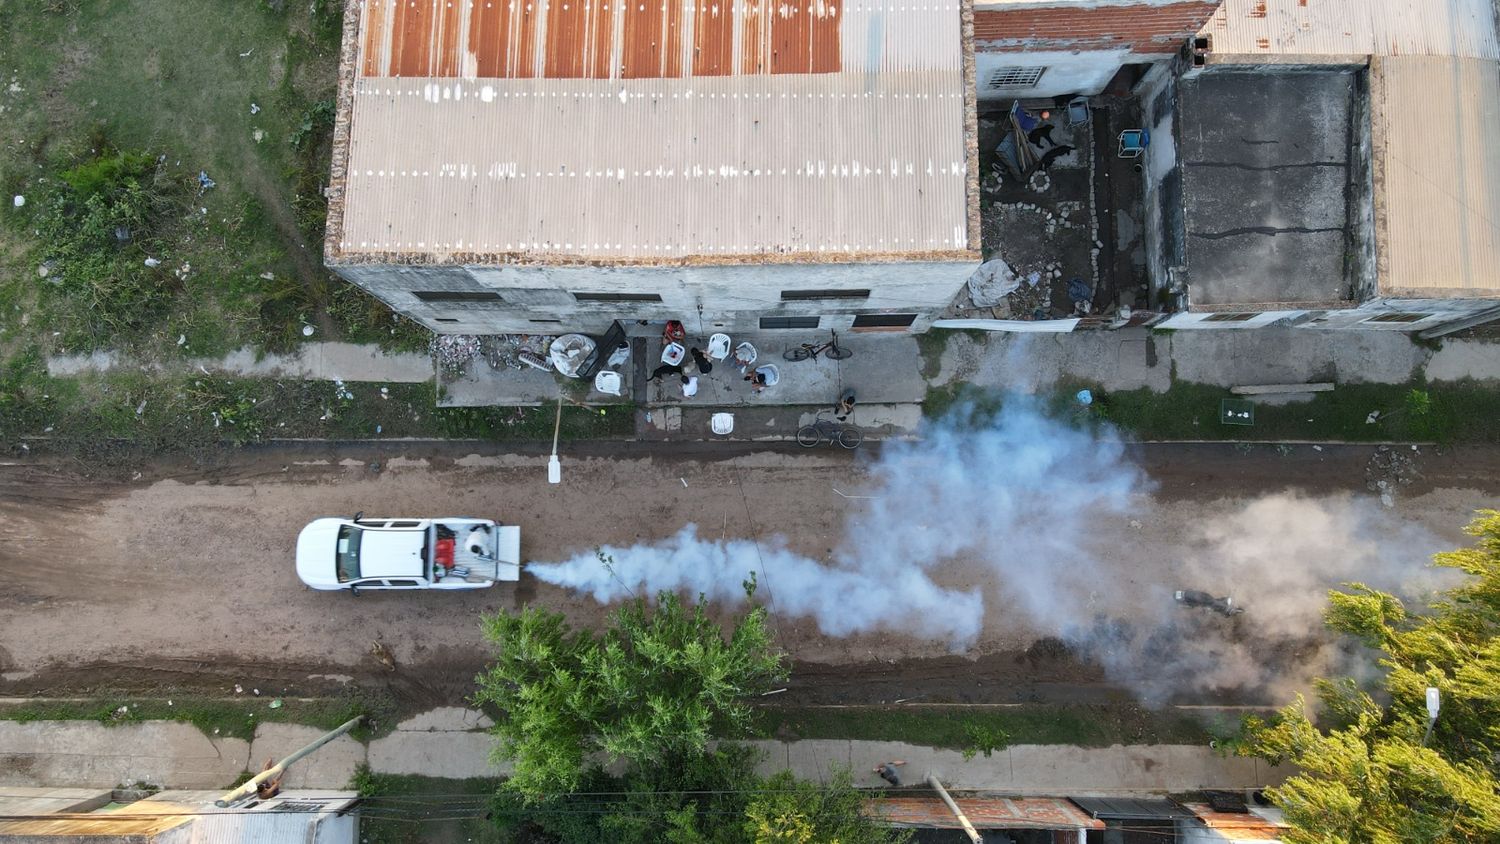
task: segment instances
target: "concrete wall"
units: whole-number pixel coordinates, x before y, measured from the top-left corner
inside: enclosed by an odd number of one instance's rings
[[[337,265],[332,268],[404,314],[441,333],[600,333],[614,320],[682,320],[693,330],[723,329],[734,333],[760,330],[760,317],[821,316],[818,330],[849,330],[855,314],[912,313],[919,315],[909,331],[924,331],[950,303],[978,264],[951,262],[653,267]],[[782,290],[870,290],[869,298],[782,301]],[[493,292],[501,298],[483,302],[423,302],[414,291]],[[575,292],[657,294],[663,301],[579,301]]]
[[[1150,131],[1151,141],[1141,160],[1144,166],[1142,206],[1145,220],[1144,233],[1147,273],[1151,286],[1153,303],[1167,302],[1176,305],[1171,288],[1185,261],[1185,229],[1182,171],[1177,152],[1177,76],[1175,63],[1163,63],[1152,69],[1136,88],[1142,104],[1142,124]]]

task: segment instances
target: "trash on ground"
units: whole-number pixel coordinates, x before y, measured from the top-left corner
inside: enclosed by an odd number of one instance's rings
[[[565,334],[553,340],[549,349],[549,358],[557,371],[568,377],[577,377],[584,363],[597,345],[592,339],[580,334]]]
[[[24,206],[26,202],[25,196],[17,194],[13,198],[13,207],[20,208]]]
[[[1020,287],[1020,280],[1005,261],[997,258],[982,263],[968,279],[967,286],[970,299],[975,307],[995,307],[1002,303],[1006,296]]]
[[[480,353],[480,338],[473,335],[451,334],[438,334],[433,337],[430,346],[430,350],[439,367],[443,372],[453,375],[461,374],[472,359]]]
[[[1093,402],[1093,397],[1091,391],[1086,389],[1077,392],[1075,397],[1079,404],[1085,406],[1090,406]]]
[[[314,334],[315,330],[314,326],[310,325],[304,325],[302,328],[302,334],[306,337],[310,337]]]
[[[261,109],[256,103],[252,102],[250,106],[250,114],[254,115],[259,113]]]
[[[152,268],[160,266],[162,262],[158,259],[153,257],[148,257],[143,262],[145,267]]]
[[[216,187],[216,182],[207,175],[205,171],[200,170],[198,177],[198,183],[200,187],[200,194],[205,191]]]

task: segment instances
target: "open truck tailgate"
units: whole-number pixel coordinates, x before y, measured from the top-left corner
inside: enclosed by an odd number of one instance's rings
[[[499,525],[496,529],[496,543],[495,554],[496,564],[495,581],[518,581],[520,576],[520,528],[516,526],[507,526]]]

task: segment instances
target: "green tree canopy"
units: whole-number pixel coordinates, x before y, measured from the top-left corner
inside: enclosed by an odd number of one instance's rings
[[[1473,547],[1435,555],[1434,565],[1466,573],[1465,583],[1447,591],[1424,612],[1410,612],[1397,597],[1356,583],[1333,593],[1326,619],[1331,629],[1351,635],[1381,652],[1386,706],[1347,679],[1319,681],[1319,693],[1332,729],[1322,730],[1310,720],[1301,697],[1269,723],[1249,718],[1241,753],[1296,765],[1301,772],[1268,792],[1294,829],[1285,838],[1294,844],[1500,841],[1500,756],[1500,519],[1500,511],[1484,510],[1465,530],[1478,539]],[[1439,689],[1442,709],[1428,736],[1427,687]]]
[[[499,710],[494,733],[499,739],[498,753],[515,764],[508,787],[531,797],[574,791],[595,754],[609,761],[624,759],[638,766],[672,766],[705,752],[711,740],[748,735],[753,711],[749,701],[787,678],[785,656],[771,641],[764,608],[755,606],[739,619],[728,637],[699,605],[689,609],[673,594],[662,593],[654,610],[643,600],[630,601],[614,613],[613,626],[601,635],[570,629],[560,614],[529,607],[517,615],[497,614],[484,618],[484,632],[498,654],[489,669],[479,676],[476,703]]]

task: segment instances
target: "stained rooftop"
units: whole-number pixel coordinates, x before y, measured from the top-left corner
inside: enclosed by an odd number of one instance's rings
[[[1039,797],[958,797],[954,800],[976,828],[982,830],[1005,829],[1104,829],[1105,823],[1095,819],[1067,799]],[[866,803],[866,811],[883,822],[902,827],[937,828],[961,828],[959,822],[939,797],[914,797],[886,796]]]
[[[1500,41],[1496,37],[1494,0],[1225,0],[1201,31],[1212,38],[1212,50],[1217,54],[1299,55],[1312,56],[1361,55],[1451,55],[1476,58],[1500,59]]]
[[[405,255],[424,260],[505,256],[514,260],[642,263],[693,258],[729,262],[753,256],[816,260],[970,258],[978,244],[970,226],[969,111],[959,4],[908,5],[880,0],[794,4],[761,0],[736,3],[534,2],[503,0],[354,0],[349,9],[341,116],[346,134],[336,137],[330,244],[336,257]]]

